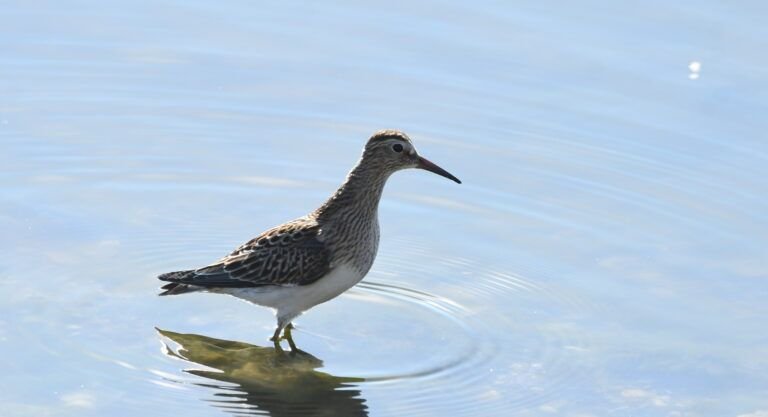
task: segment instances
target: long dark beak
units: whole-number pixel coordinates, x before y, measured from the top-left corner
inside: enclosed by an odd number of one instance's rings
[[[461,184],[460,180],[448,172],[437,165],[426,159],[420,156],[419,156],[417,160],[417,168],[423,169],[434,173],[449,179],[456,182],[456,183]]]

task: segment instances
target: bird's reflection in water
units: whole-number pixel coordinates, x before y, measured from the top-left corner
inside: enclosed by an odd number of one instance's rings
[[[215,390],[215,399],[211,401],[214,405],[239,416],[253,415],[288,416],[368,416],[367,408],[359,390],[353,388],[355,383],[363,382],[362,378],[339,377],[317,371],[322,365],[322,360],[302,351],[291,352],[234,341],[222,340],[194,334],[183,334],[157,329],[165,339],[166,354],[193,363],[203,365],[215,370],[186,370],[188,373],[228,384],[204,383],[198,384]],[[178,345],[175,350],[168,344],[168,339]]]

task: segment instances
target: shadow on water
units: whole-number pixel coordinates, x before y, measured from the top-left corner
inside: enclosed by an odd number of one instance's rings
[[[229,384],[203,383],[196,384],[215,390],[213,405],[239,416],[247,415],[294,416],[368,416],[368,408],[359,390],[355,389],[353,384],[363,382],[363,378],[340,377],[317,371],[324,364],[321,360],[305,352],[299,351],[294,352],[278,350],[273,347],[264,347],[241,342],[217,339],[200,335],[178,333],[157,329],[164,338],[165,352],[169,356],[206,367],[213,370],[189,369],[185,372],[215,381]],[[168,342],[177,344],[175,350]]]

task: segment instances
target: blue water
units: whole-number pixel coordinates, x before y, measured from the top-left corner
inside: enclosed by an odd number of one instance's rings
[[[536,2],[275,3],[190,1],[12,1],[3,3],[0,30],[0,416],[330,415],[371,416],[688,416],[768,417],[768,140],[767,2]],[[210,263],[261,231],[314,209],[338,186],[373,130],[396,127],[409,133],[421,153],[464,180],[461,186],[421,171],[398,172],[389,182],[381,206],[382,243],[374,269],[358,288],[301,316],[294,337],[305,355],[279,356],[268,341],[275,323],[270,311],[210,293],[158,298],[156,274]]]

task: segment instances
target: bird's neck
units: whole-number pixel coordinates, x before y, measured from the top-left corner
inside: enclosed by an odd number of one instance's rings
[[[357,218],[375,220],[377,215],[378,206],[386,181],[390,174],[377,165],[366,164],[362,158],[348,175],[345,181],[331,197],[319,208],[313,213],[320,221],[329,220],[339,217],[353,216]]]

